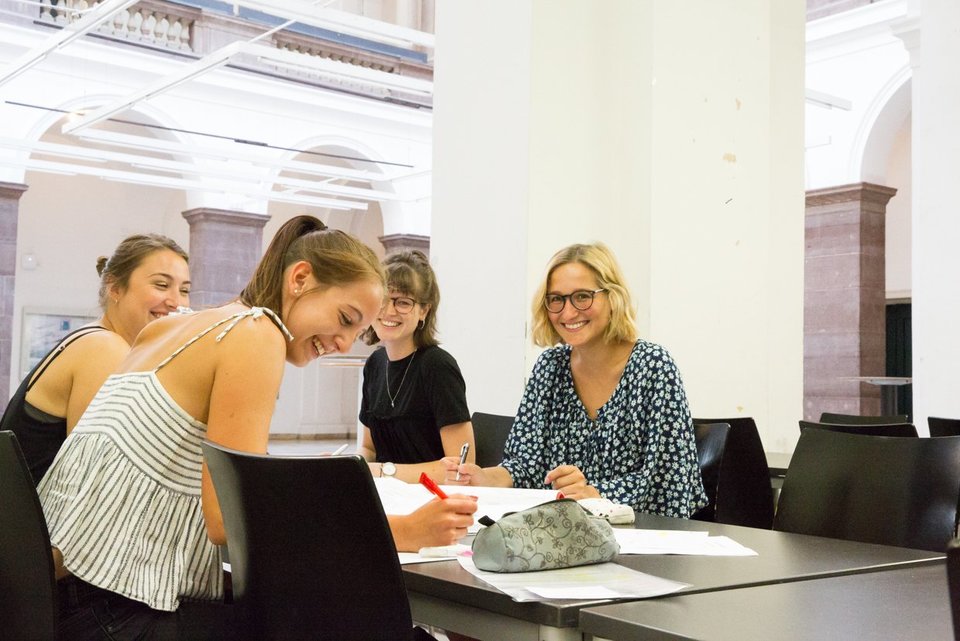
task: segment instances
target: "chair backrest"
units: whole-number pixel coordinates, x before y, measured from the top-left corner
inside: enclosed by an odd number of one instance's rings
[[[489,467],[496,466],[501,463],[506,439],[514,421],[514,416],[497,415],[478,412],[474,412],[471,419],[473,427],[476,446],[476,464],[482,467]]]
[[[802,432],[783,483],[775,523],[775,529],[842,539],[940,551],[954,535],[960,497],[960,437],[945,437],[937,439],[895,438],[851,434],[818,429],[807,429]]]
[[[913,424],[906,423],[884,424],[858,424],[854,425],[832,424],[811,422],[800,420],[799,425],[801,432],[810,429],[815,429],[852,434],[872,436],[901,437],[918,437],[918,432]]]
[[[950,541],[947,547],[947,569],[949,593],[952,616],[955,641],[960,641],[960,539],[955,538]]]
[[[715,423],[727,423],[730,428],[720,468],[714,521],[721,523],[771,529],[773,521],[774,509],[769,467],[756,424],[750,416],[730,418],[693,418],[694,424]]]
[[[933,417],[928,417],[928,425],[930,437],[951,436],[960,436],[960,419]]]
[[[908,415],[868,416],[853,415],[823,412],[820,417],[819,423],[847,425],[891,424],[908,423]]]
[[[234,451],[206,441],[202,445],[223,515],[232,572],[232,586],[239,630],[250,639],[348,639],[360,641],[378,639],[409,639],[412,634],[412,621],[395,543],[367,465],[361,457],[287,457],[258,455]]]
[[[709,501],[708,505],[691,516],[693,520],[714,521],[716,513],[716,502],[719,484],[721,467],[727,440],[731,427],[726,423],[699,423],[694,425],[695,439],[699,466],[705,491]]]
[[[11,431],[0,431],[0,640],[41,639],[57,639],[58,597],[49,535],[33,479],[14,435]]]

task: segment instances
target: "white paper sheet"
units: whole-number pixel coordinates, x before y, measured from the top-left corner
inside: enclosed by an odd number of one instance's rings
[[[709,537],[708,532],[699,532],[666,530],[630,529],[614,528],[614,534],[620,546],[620,554],[666,554],[720,556],[756,556],[756,552],[724,536]]]
[[[448,486],[440,486],[448,494],[464,494],[478,497],[478,509],[475,515],[475,519],[486,516],[498,521],[505,513],[519,511],[556,499],[556,492],[552,490],[542,490],[509,488]],[[403,515],[411,513],[433,498],[433,495],[420,484],[409,484],[394,478],[375,478],[374,481],[386,514]],[[475,534],[482,526],[476,522],[468,531]]]
[[[476,568],[471,557],[458,557],[459,564],[474,576],[509,595],[516,602],[563,598],[582,600],[626,598],[646,598],[673,593],[689,585],[632,570],[614,563],[595,564],[555,570],[533,572],[511,573],[484,572]]]

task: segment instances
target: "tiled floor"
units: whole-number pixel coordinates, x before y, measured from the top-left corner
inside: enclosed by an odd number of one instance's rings
[[[355,439],[345,440],[296,440],[284,439],[282,440],[270,440],[268,444],[268,453],[279,455],[297,455],[306,456],[332,452],[344,444],[348,446],[345,454],[356,454],[356,443]]]

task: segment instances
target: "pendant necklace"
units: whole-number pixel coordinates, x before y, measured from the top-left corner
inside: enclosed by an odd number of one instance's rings
[[[405,369],[396,393],[392,395],[390,393],[389,365],[390,363],[388,358],[386,372],[386,389],[391,406],[391,408],[395,408],[395,401],[399,395],[408,372],[417,352],[415,349]]]

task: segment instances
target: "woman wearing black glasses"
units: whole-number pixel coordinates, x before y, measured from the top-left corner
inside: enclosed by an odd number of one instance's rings
[[[441,459],[445,456],[458,456],[467,443],[467,461],[474,462],[474,436],[465,394],[465,383],[455,359],[436,343],[436,312],[440,298],[435,275],[425,255],[417,250],[390,255],[384,262],[388,288],[388,296],[373,325],[364,337],[367,344],[382,343],[384,348],[374,352],[365,363],[361,406],[359,418],[365,427],[363,445],[359,453],[369,461],[373,475],[377,477],[395,477],[406,482],[416,482],[424,471],[438,483],[445,481],[446,469]]]
[[[601,243],[569,246],[554,255],[533,303],[533,340],[538,346],[549,347],[536,362],[505,447],[502,465],[484,469],[474,465],[459,465],[455,458],[444,459],[448,470],[447,483],[454,483],[458,469],[463,484],[555,489],[571,499],[603,497],[644,512],[685,518],[707,503],[700,476],[690,413],[677,366],[663,347],[637,338],[635,311],[621,271],[611,251]]]

